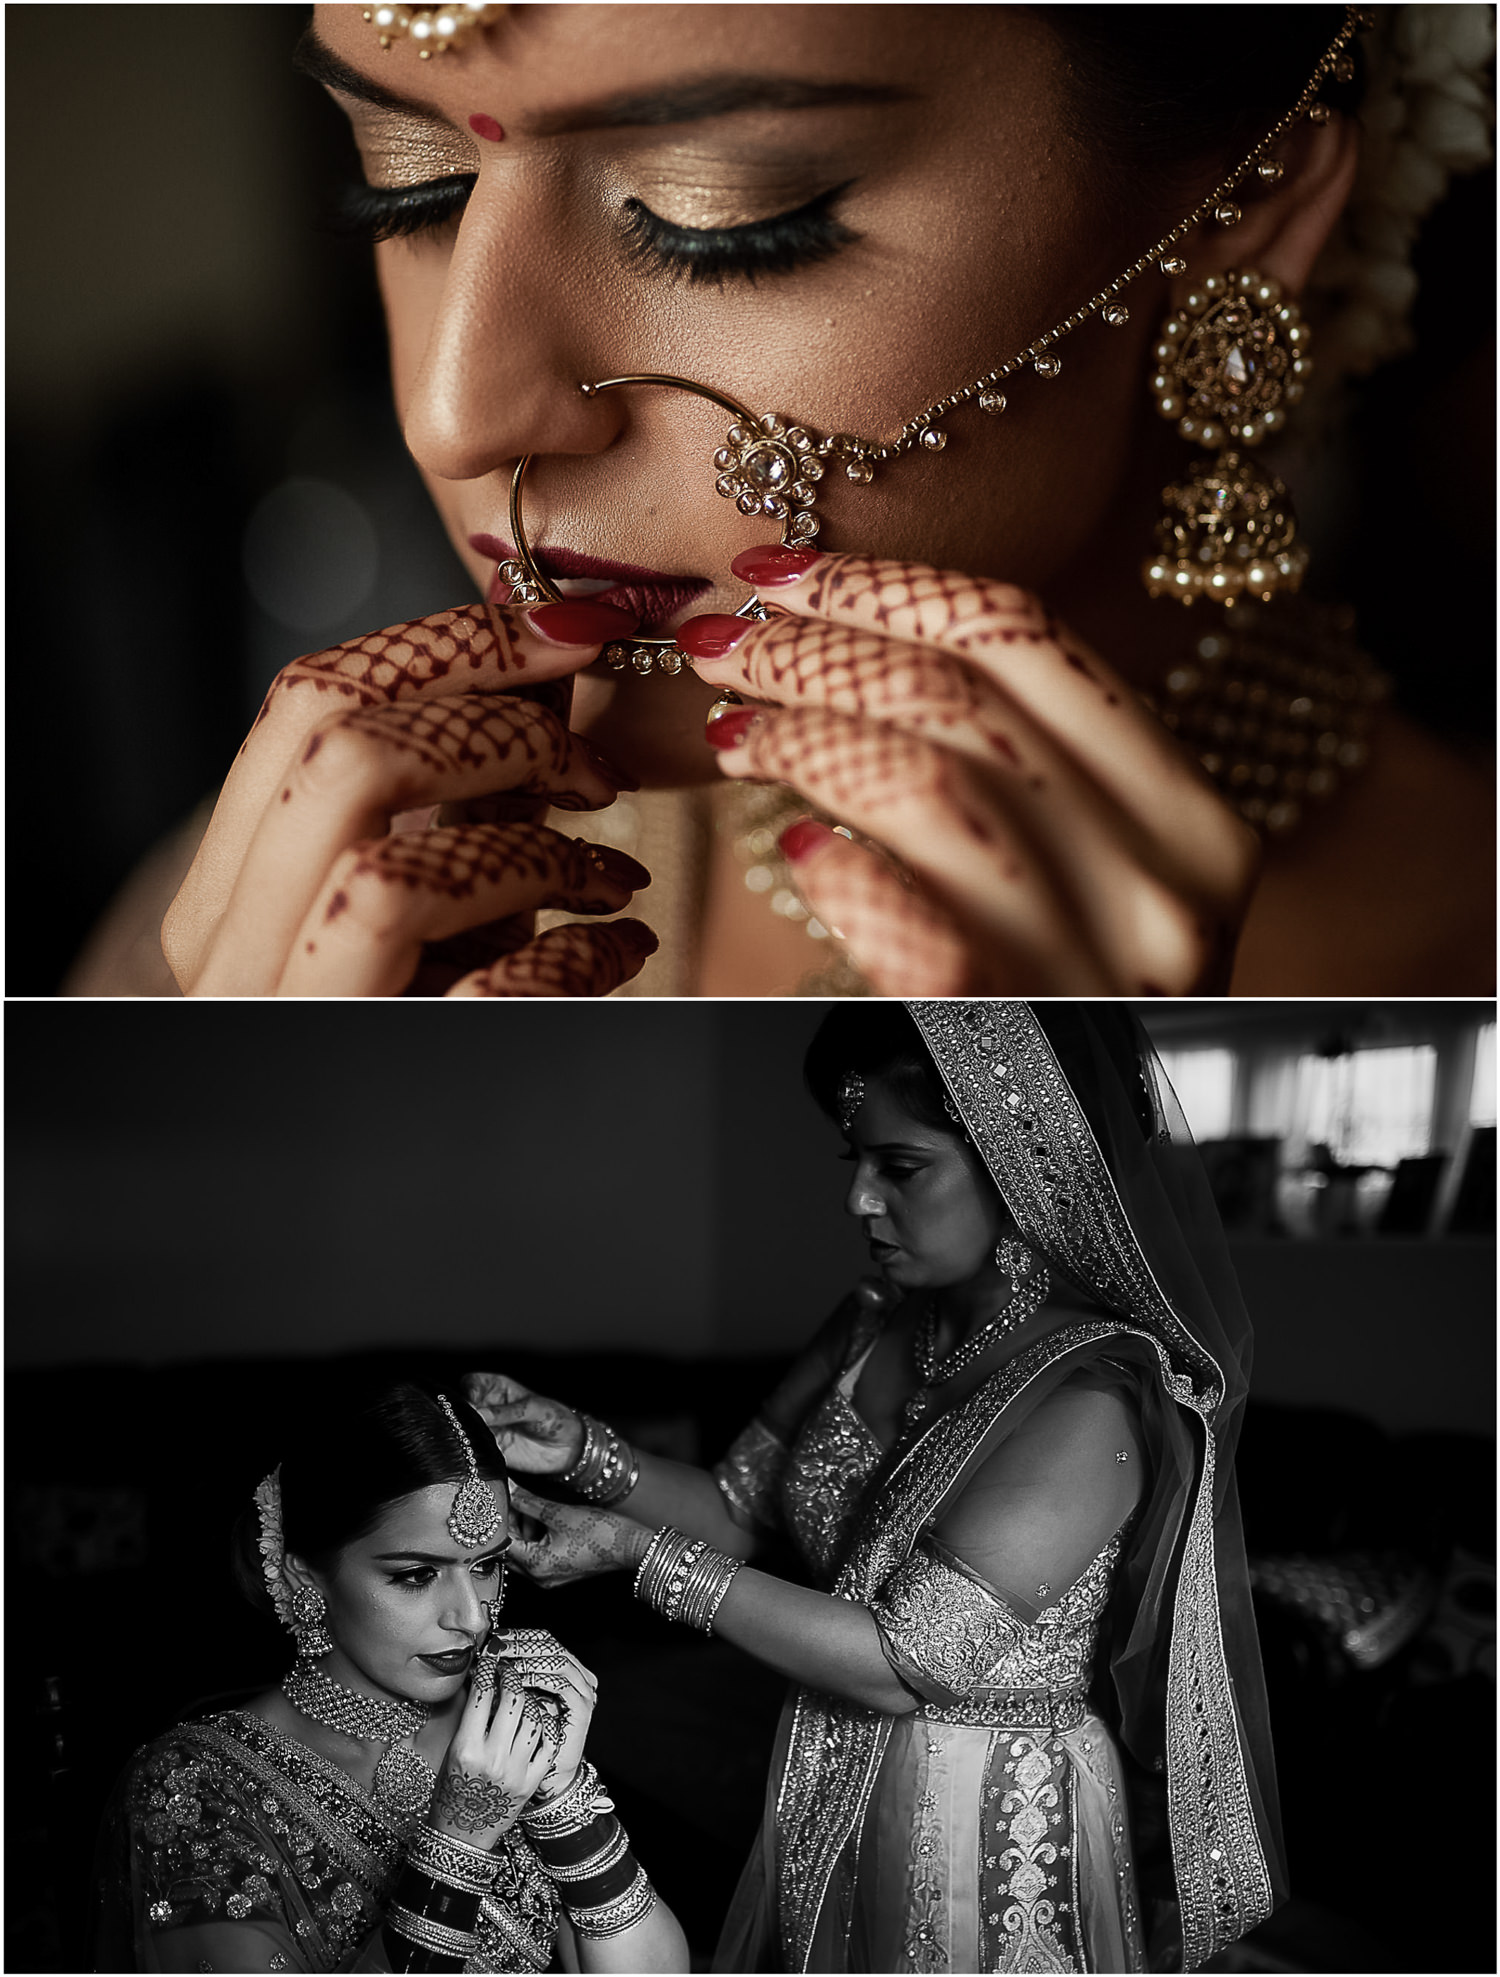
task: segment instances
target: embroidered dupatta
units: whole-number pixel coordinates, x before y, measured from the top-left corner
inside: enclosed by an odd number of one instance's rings
[[[1095,1323],[1060,1325],[1025,1347],[896,1458],[874,1486],[833,1591],[866,1604],[900,1565],[986,1435],[1065,1356],[1113,1341],[1147,1366],[1156,1394],[1155,1487],[1121,1577],[1133,1618],[1111,1646],[1110,1666],[1125,1741],[1143,1765],[1164,1772],[1184,1968],[1193,1969],[1270,1915],[1282,1883],[1268,1726],[1230,1466],[1248,1375],[1249,1335],[1206,1188],[1176,1103],[1138,1033],[1126,1054],[1077,1006],[1034,1012],[1022,1003],[912,1003],[911,1012],[971,1136],[1025,1238],[1108,1313]],[[891,1724],[886,1716],[804,1690],[795,1703],[776,1808],[776,1882],[785,1967],[805,1971],[827,1902],[841,1903]]]

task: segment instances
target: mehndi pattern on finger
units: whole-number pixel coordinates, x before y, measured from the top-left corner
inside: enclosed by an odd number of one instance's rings
[[[468,605],[358,636],[324,651],[299,658],[283,669],[271,686],[251,732],[260,725],[277,702],[301,688],[365,706],[387,705],[469,672],[514,670],[517,647],[502,617],[486,605]]]

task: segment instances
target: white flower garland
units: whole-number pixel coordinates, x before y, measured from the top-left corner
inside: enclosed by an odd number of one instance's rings
[[[258,1542],[264,1579],[282,1625],[290,1630],[294,1625],[291,1594],[283,1570],[285,1551],[278,1465],[257,1487],[254,1493],[260,1527]]]
[[[1444,195],[1451,178],[1489,162],[1494,114],[1486,74],[1495,52],[1495,10],[1487,4],[1422,4],[1371,8],[1375,23],[1364,36],[1368,83],[1360,118],[1363,134],[1361,163],[1350,199],[1313,271],[1306,300],[1317,312],[1316,366],[1309,396],[1329,401],[1343,379],[1367,374],[1412,346],[1409,314],[1419,285],[1410,258],[1421,223]]]

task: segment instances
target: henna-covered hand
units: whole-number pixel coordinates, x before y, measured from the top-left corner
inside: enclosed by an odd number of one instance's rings
[[[485,1848],[492,1847],[519,1816],[553,1767],[556,1743],[528,1709],[526,1692],[503,1674],[498,1688],[479,1669],[447,1750],[429,1816],[435,1828]]]
[[[473,1372],[464,1377],[465,1396],[490,1428],[509,1468],[526,1473],[560,1475],[578,1461],[583,1445],[583,1425],[577,1412],[560,1402],[538,1395],[510,1376],[499,1373]]]
[[[599,649],[556,645],[537,635],[521,614],[486,605],[466,607],[370,634],[295,662],[279,675],[227,779],[197,857],[163,925],[163,948],[184,991],[194,995],[600,994],[637,972],[656,941],[637,921],[565,929],[567,940],[533,943],[532,915],[546,906],[583,914],[617,913],[650,878],[634,859],[548,831],[538,820],[546,809],[602,809],[634,781],[566,727],[572,675]],[[405,829],[425,811],[437,828]]]
[[[545,1698],[552,1711],[549,1729],[554,1749],[552,1764],[537,1794],[539,1801],[559,1797],[571,1784],[583,1759],[585,1743],[597,1699],[596,1677],[548,1632],[532,1629],[509,1629],[497,1637],[508,1680],[524,1688],[534,1699]]]
[[[763,704],[732,711],[709,729],[727,775],[789,784],[859,834],[853,841],[813,824],[794,826],[783,841],[810,909],[837,931],[876,992],[894,995],[1050,993],[1144,995],[1223,991],[1257,870],[1258,841],[1135,694],[1029,594],[1012,586],[913,564],[854,556],[819,556],[793,581],[767,590],[772,616],[741,633],[738,620],[690,620],[677,634],[704,678]]]
[[[432,1803],[432,1813],[441,1830],[467,1835],[498,1826],[502,1831],[513,1823],[526,1799],[490,1779],[476,1776],[462,1770],[447,1770],[442,1776]]]
[[[632,1570],[638,1566],[652,1535],[643,1525],[620,1513],[596,1506],[564,1504],[536,1496],[515,1483],[511,1490],[512,1546],[507,1558],[540,1587],[549,1588],[611,1571]]]

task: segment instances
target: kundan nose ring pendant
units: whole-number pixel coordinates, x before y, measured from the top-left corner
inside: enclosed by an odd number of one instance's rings
[[[779,522],[781,543],[809,544],[821,526],[813,510],[827,458],[855,442],[820,437],[776,414],[755,415],[727,394],[684,378],[662,374],[630,374],[580,386],[586,397],[629,386],[662,386],[700,396],[730,413],[733,422],[712,461],[716,492],[733,500],[744,515],[762,515]],[[537,568],[522,517],[522,489],[532,455],[519,459],[513,475],[510,498],[510,529],[517,556],[499,565],[500,578],[511,585],[513,601],[521,604],[560,601],[555,585]],[[678,673],[691,662],[670,637],[638,637],[607,644],[601,656],[616,671]],[[768,614],[754,593],[735,614],[760,621]]]

